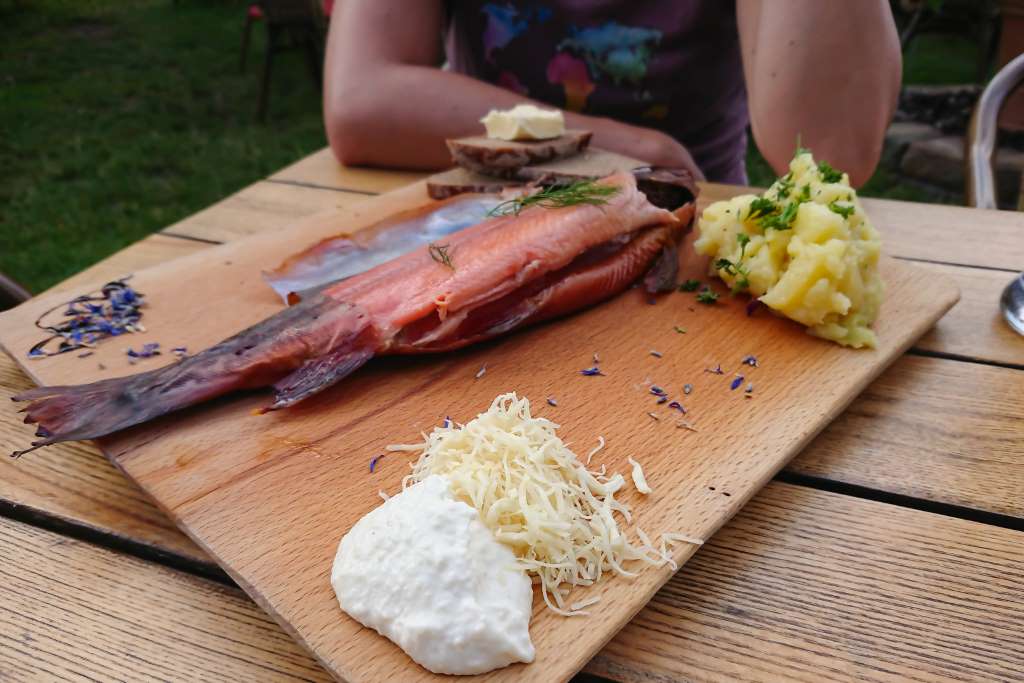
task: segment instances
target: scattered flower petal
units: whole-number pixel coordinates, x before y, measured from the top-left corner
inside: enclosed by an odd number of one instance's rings
[[[594,367],[589,368],[579,371],[581,375],[590,376],[604,376],[605,374],[598,367],[594,366]]]
[[[687,410],[677,401],[673,401],[667,405],[669,409],[675,409],[679,411],[683,414],[687,414]]]
[[[549,406],[556,407],[559,405],[554,397],[548,397],[546,400]]]
[[[373,473],[378,462],[380,460],[384,457],[384,453],[371,459],[369,465],[369,472]]]
[[[732,381],[730,386],[731,390],[734,390],[741,386],[745,378],[741,375],[737,375]]]
[[[660,352],[655,350],[650,350],[650,355],[657,358],[662,358],[663,356],[664,355]]]
[[[725,374],[720,364],[719,364],[713,369],[705,368],[703,372],[717,375],[721,375]]]
[[[480,367],[480,368],[475,375],[475,379],[480,379],[486,372],[486,364],[485,364]]]
[[[693,385],[691,384],[685,384],[683,388],[684,394],[687,395],[691,394],[693,390]]]
[[[752,355],[747,355],[741,360],[741,364],[747,365],[753,367],[759,367],[759,363],[756,357]]]

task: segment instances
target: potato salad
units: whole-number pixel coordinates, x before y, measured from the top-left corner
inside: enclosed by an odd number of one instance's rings
[[[879,235],[868,219],[846,174],[838,171],[825,162],[816,163],[809,151],[800,149],[790,164],[790,171],[761,195],[744,195],[710,205],[699,219],[695,250],[712,258],[710,270],[738,292],[746,291],[777,312],[806,326],[810,334],[855,348],[876,347],[877,337],[870,327],[877,317],[884,289],[877,268],[881,245]]]

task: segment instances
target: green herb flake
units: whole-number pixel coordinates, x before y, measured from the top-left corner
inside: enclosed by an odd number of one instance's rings
[[[854,205],[846,206],[839,205],[835,200],[828,205],[829,209],[847,219],[856,211]]]
[[[433,260],[444,265],[453,271],[455,270],[449,251],[450,248],[448,244],[442,245],[432,243],[428,245],[428,252]]]
[[[678,325],[677,325],[673,328],[676,333],[681,334],[686,334],[687,330],[684,328]]]
[[[599,183],[592,180],[582,180],[563,186],[552,186],[530,195],[503,202],[488,212],[488,216],[497,216],[518,215],[522,210],[531,206],[537,206],[547,209],[562,208],[584,204],[596,206],[607,204],[609,198],[618,193],[621,187]]]
[[[700,286],[700,281],[693,279],[689,279],[679,285],[679,292],[692,292],[697,290]]]
[[[749,219],[759,219],[774,214],[779,210],[777,203],[765,197],[758,197],[751,203],[747,217]]]
[[[707,287],[706,287],[697,294],[697,302],[710,305],[715,303],[718,299],[719,295]]]
[[[841,182],[843,175],[843,173],[835,169],[827,161],[821,161],[818,165],[818,169],[824,183],[832,183]]]

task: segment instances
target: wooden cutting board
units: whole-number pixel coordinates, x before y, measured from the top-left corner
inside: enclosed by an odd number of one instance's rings
[[[213,556],[248,593],[341,679],[355,681],[442,679],[416,666],[394,645],[341,613],[328,579],[338,541],[362,515],[380,503],[378,491],[397,492],[410,458],[388,453],[371,474],[368,463],[389,444],[413,442],[447,416],[464,423],[486,408],[497,394],[513,390],[532,399],[534,412],[562,424],[561,436],[582,455],[603,435],[608,445],[593,461],[628,475],[628,455],[643,463],[653,495],[625,494],[639,522],[652,537],[672,531],[708,538],[892,361],[959,299],[956,286],[932,273],[886,258],[881,267],[888,293],[877,327],[880,349],[856,352],[808,336],[799,326],[760,310],[748,317],[745,298],[722,297],[716,305],[697,304],[693,293],[670,293],[651,306],[636,289],[587,312],[460,352],[428,357],[378,359],[340,385],[292,409],[262,416],[252,411],[268,402],[268,391],[238,395],[176,414],[101,441],[102,450],[161,505],[180,527]],[[389,214],[427,202],[422,182],[341,211],[318,215],[289,228],[210,249],[135,274],[132,285],[147,295],[146,333],[106,341],[87,359],[73,354],[35,361],[25,355],[40,334],[31,326],[39,313],[70,297],[66,294],[38,298],[0,316],[0,343],[39,384],[78,383],[140,371],[174,360],[169,354],[130,365],[124,349],[151,341],[196,352],[279,310],[282,304],[260,278],[260,271],[325,236],[365,226]],[[479,677],[490,680],[565,680],[582,667],[651,597],[670,575],[668,568],[643,570],[637,579],[614,577],[573,596],[601,595],[591,617],[567,619],[548,612],[537,598],[530,630],[537,649],[537,660]],[[657,383],[685,405],[695,432],[677,427],[677,413],[655,403],[648,384]],[[692,256],[690,235],[681,277],[705,279],[706,261]],[[605,376],[580,376],[597,352]],[[674,559],[683,562],[697,549],[679,546]],[[749,353],[757,356],[760,368],[739,363]],[[738,390],[729,389],[737,372],[746,377]],[[705,371],[721,364],[723,376]]]

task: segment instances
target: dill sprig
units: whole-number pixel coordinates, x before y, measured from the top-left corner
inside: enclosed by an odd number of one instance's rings
[[[441,245],[432,243],[428,245],[428,252],[433,260],[444,265],[454,271],[455,269],[449,253],[449,244]]]
[[[566,207],[584,204],[598,206],[606,204],[609,198],[620,192],[619,186],[601,184],[591,180],[581,180],[562,186],[552,186],[530,195],[521,197],[504,202],[493,208],[487,215],[492,216],[518,215],[522,210],[531,206],[537,206],[548,209]]]

